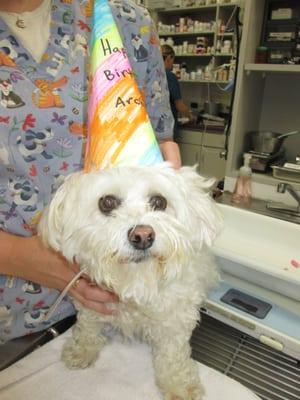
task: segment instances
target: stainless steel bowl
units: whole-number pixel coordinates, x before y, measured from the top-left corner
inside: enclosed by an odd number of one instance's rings
[[[220,111],[220,108],[221,104],[216,102],[214,102],[206,101],[204,104],[204,112],[211,115],[218,116]]]
[[[255,152],[271,154],[275,154],[280,151],[283,143],[286,138],[292,135],[298,134],[300,132],[296,131],[285,133],[281,133],[269,131],[253,131],[249,133],[251,150],[255,151]]]

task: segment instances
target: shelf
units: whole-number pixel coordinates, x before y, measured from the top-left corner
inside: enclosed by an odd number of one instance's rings
[[[231,53],[217,53],[219,54],[214,54],[215,57],[235,57],[235,54]]]
[[[175,54],[175,58],[180,57],[231,57],[235,55],[231,53],[221,54],[212,54],[214,53],[206,54],[189,54],[185,53],[187,54],[179,54],[181,55]]]
[[[263,64],[247,63],[244,68],[246,71],[261,72],[267,72],[286,73],[300,73],[300,65],[293,65],[273,64]]]
[[[241,2],[240,1],[236,1],[234,2],[222,4],[219,4],[217,5],[221,8],[227,8],[235,6],[239,6]]]
[[[220,37],[230,37],[234,36],[234,33],[228,32],[224,33],[217,33],[217,36]]]
[[[195,12],[195,11],[199,11],[207,9],[214,9],[217,7],[217,3],[212,5],[195,6],[189,7],[179,7],[169,8],[159,9],[155,10],[158,11],[160,13],[180,13],[192,11]]]
[[[184,7],[165,8],[163,9],[156,9],[157,12],[162,13],[180,13],[192,11],[194,12],[209,9],[215,9],[218,7],[222,8],[226,8],[236,6],[237,6],[241,3],[238,1],[229,3],[221,4],[213,4],[200,6]]]
[[[180,57],[201,57],[199,58],[204,57],[212,57],[215,55],[211,54],[189,54],[185,53],[187,54],[180,54],[182,55],[175,54],[175,58]]]
[[[192,31],[194,32],[181,32],[163,33],[159,33],[160,38],[161,37],[170,36],[168,37],[177,36],[185,36],[202,35],[212,35],[216,33],[213,31],[200,31],[196,32]]]
[[[215,34],[219,37],[233,37],[234,35],[234,33],[218,33],[216,34],[215,31],[196,31],[198,32],[192,31],[194,32],[168,32],[170,33],[164,32],[159,32],[159,36],[161,37],[170,36],[168,37],[177,36],[184,36],[203,35],[213,35]]]
[[[227,84],[230,82],[226,80],[226,81],[209,80],[200,79],[198,80],[193,80],[191,79],[187,80],[183,80],[179,79],[178,81],[182,83],[205,83],[222,84]]]

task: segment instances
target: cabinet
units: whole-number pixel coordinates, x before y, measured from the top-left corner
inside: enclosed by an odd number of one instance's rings
[[[233,81],[235,70],[236,43],[235,24],[235,17],[240,5],[241,1],[219,0],[194,0],[188,1],[182,0],[180,1],[153,2],[156,6],[152,6],[159,33],[161,44],[165,43],[169,44],[174,48],[175,54],[174,72],[177,76],[180,83],[182,95],[185,103],[189,105],[197,112],[203,112],[205,102],[219,103],[220,115],[227,117],[232,94],[232,89],[228,83]],[[198,164],[198,169],[201,174],[221,178],[225,177],[226,160],[219,155],[225,151],[225,122],[222,133],[209,133],[205,134],[200,132],[200,127],[193,133],[192,128],[183,129],[177,139],[180,149],[183,165],[191,165]],[[206,138],[210,135],[219,139],[214,143],[210,143]],[[147,5],[151,9],[151,0]]]
[[[202,148],[202,141],[203,133],[199,131],[185,129],[181,129],[177,135],[176,140],[179,146],[183,165],[188,165],[190,166],[197,165],[197,170],[200,171],[201,152]]]
[[[300,97],[300,65],[272,64],[255,64],[256,49],[260,45],[264,19],[265,1],[259,0],[245,0],[245,9],[243,33],[240,50],[239,65],[236,86],[236,93],[233,108],[233,113],[226,169],[225,189],[232,192],[237,172],[241,165],[243,153],[249,151],[247,136],[248,132],[259,130],[269,130],[277,132],[285,132],[300,129],[300,115],[299,111]],[[253,173],[253,180],[254,197],[273,199],[277,201],[282,201],[282,195],[275,192],[279,180],[273,177],[271,169],[266,173]],[[296,135],[285,140],[285,156],[287,161],[294,162],[296,157],[300,152],[300,135]],[[300,185],[295,185],[296,189],[300,190]]]
[[[213,177],[220,179],[224,178],[225,172],[225,160],[222,155],[225,145],[225,137],[223,134],[202,132],[193,130],[181,129],[176,140],[179,144],[183,165],[191,165],[189,166],[197,165],[197,171],[201,174],[208,177]]]

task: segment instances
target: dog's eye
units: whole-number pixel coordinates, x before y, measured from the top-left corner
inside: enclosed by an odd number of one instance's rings
[[[118,198],[112,195],[107,195],[105,196],[100,198],[98,203],[100,211],[105,214],[108,214],[113,210],[119,207],[121,203],[121,200]]]
[[[166,198],[160,195],[155,195],[151,197],[149,202],[152,209],[156,211],[161,211],[165,210],[167,206],[167,202]]]

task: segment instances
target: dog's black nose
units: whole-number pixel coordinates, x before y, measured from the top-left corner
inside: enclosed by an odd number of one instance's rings
[[[151,247],[155,239],[155,233],[152,227],[148,225],[138,225],[133,228],[131,228],[128,232],[128,238],[131,245],[136,249],[141,250],[145,250]]]

